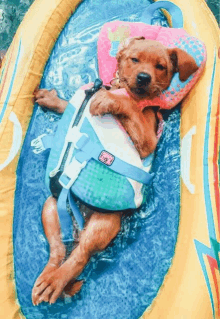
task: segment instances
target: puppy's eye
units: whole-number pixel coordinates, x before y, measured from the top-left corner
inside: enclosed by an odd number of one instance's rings
[[[136,58],[131,58],[132,62],[137,63],[140,61]]]
[[[164,66],[161,64],[157,64],[156,67],[156,69],[161,70],[161,71],[166,69],[165,66]]]

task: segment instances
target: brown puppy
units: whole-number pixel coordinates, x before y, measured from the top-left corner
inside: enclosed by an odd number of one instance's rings
[[[185,80],[198,68],[193,58],[183,51],[179,49],[167,49],[159,43],[155,41],[146,40],[143,38],[135,38],[128,41],[122,46],[117,55],[118,65],[118,78],[113,81],[113,85],[111,90],[102,89],[97,93],[90,106],[90,110],[93,115],[102,115],[108,113],[114,114],[121,122],[133,141],[141,156],[144,157],[153,152],[157,144],[156,131],[157,125],[155,112],[151,109],[144,109],[143,111],[138,107],[138,103],[144,99],[151,99],[158,95],[169,86],[172,77],[175,72],[179,71],[181,80]],[[71,295],[73,295],[80,290],[83,282],[76,280],[86,265],[93,254],[106,248],[115,237],[120,230],[122,213],[113,213],[105,214],[94,212],[86,222],[84,230],[80,233],[78,245],[72,252],[69,258],[64,262],[65,254],[65,247],[61,239],[59,221],[57,211],[56,198],[49,197],[44,206],[42,214],[42,219],[44,230],[50,246],[50,257],[47,265],[42,273],[36,281],[32,293],[32,299],[34,306],[43,301],[54,303],[63,291]],[[59,99],[55,91],[39,90],[36,94],[36,101],[41,105],[62,113],[65,109],[67,102]],[[125,88],[130,96],[120,96],[114,94],[114,90],[119,88]]]
[[[104,89],[100,90],[96,95],[91,105],[90,111],[92,115],[102,115],[106,113],[110,113],[116,115],[119,119],[131,138],[141,157],[143,158],[147,156],[155,150],[157,144],[156,129],[156,120],[154,111],[148,108],[143,110],[138,106],[139,102],[145,100],[150,100],[160,95],[162,91],[166,89],[170,84],[173,74],[179,71],[180,80],[184,81],[199,68],[194,60],[189,54],[182,50],[177,48],[173,49],[168,49],[159,42],[152,40],[147,40],[142,37],[126,40],[117,54],[118,68],[118,78],[113,83],[112,89],[109,92]],[[114,90],[120,88],[125,88],[129,96],[122,96],[114,95]]]

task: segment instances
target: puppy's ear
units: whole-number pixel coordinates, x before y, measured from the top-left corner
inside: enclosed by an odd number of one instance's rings
[[[145,40],[145,37],[141,36],[140,37],[136,37],[128,38],[124,39],[120,44],[118,48],[118,52],[117,53],[116,58],[118,61],[119,62],[125,49],[127,49],[130,45],[131,44],[135,42],[137,40]]]
[[[183,82],[187,80],[189,77],[191,75],[198,70],[199,67],[198,67],[194,58],[186,52],[183,50],[178,48],[174,48],[172,49],[168,49],[168,53],[170,57],[171,61],[173,65],[173,71],[174,73],[179,72],[179,76],[181,81]]]

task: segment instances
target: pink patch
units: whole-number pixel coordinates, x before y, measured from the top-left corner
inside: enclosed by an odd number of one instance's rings
[[[99,161],[108,166],[111,166],[115,158],[114,156],[106,151],[102,151],[101,154],[100,153],[98,160],[99,158]]]

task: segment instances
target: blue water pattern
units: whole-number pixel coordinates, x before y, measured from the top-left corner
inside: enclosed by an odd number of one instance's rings
[[[49,194],[44,183],[45,172],[48,152],[35,155],[30,148],[31,140],[44,133],[50,133],[55,131],[60,117],[55,113],[43,110],[36,105],[21,154],[17,171],[17,184],[15,200],[14,225],[14,250],[15,276],[18,299],[23,313],[28,319],[43,318],[52,319],[69,318],[85,319],[89,318],[98,319],[104,318],[113,319],[138,319],[155,298],[172,263],[178,230],[180,201],[180,138],[179,134],[180,114],[180,107],[164,114],[165,126],[163,134],[158,145],[152,170],[155,174],[153,184],[146,190],[147,204],[132,215],[123,219],[122,230],[112,244],[103,252],[93,257],[81,276],[85,281],[82,289],[79,294],[71,298],[59,299],[53,306],[43,303],[36,307],[31,304],[31,293],[34,282],[44,267],[48,259],[49,249],[43,230],[41,220],[41,211],[44,203]],[[120,19],[128,21],[139,21],[144,9],[148,6],[149,1],[143,0],[131,0],[118,1],[114,0],[85,0],[79,7],[66,25],[55,46],[46,67],[42,81],[41,86],[48,89],[55,88],[60,97],[67,99],[83,84],[93,81],[98,75],[96,57],[96,45],[99,31],[104,22]],[[158,11],[154,19],[155,23],[165,25],[166,21]]]

